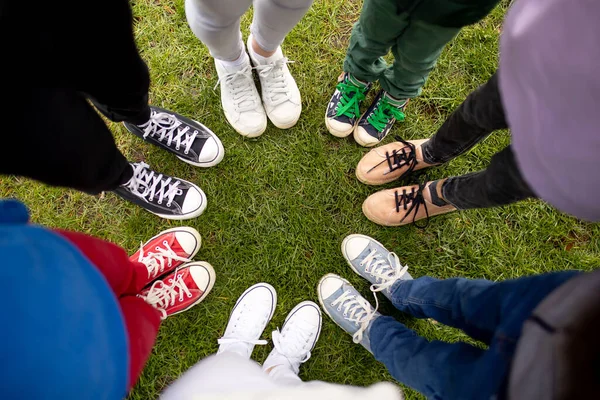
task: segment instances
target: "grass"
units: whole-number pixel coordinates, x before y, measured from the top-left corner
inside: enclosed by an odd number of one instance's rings
[[[165,228],[186,224],[195,227],[203,235],[203,245],[196,259],[208,260],[217,270],[217,284],[207,300],[190,311],[164,322],[149,361],[129,399],[151,399],[197,361],[217,350],[217,339],[222,335],[231,309],[238,296],[250,285],[262,281],[272,283],[278,291],[279,303],[275,316],[264,336],[282,324],[288,311],[301,300],[317,300],[316,285],[321,276],[332,271],[349,279],[366,295],[369,286],[347,268],[339,249],[342,238],[351,233],[370,234],[399,255],[414,276],[429,275],[442,278],[459,276],[500,280],[538,273],[574,268],[590,271],[600,265],[600,228],[562,214],[540,201],[527,201],[503,208],[470,211],[434,218],[424,232],[413,227],[387,228],[372,224],[360,213],[362,200],[378,189],[360,184],[354,177],[354,167],[366,151],[350,139],[340,140],[327,134],[323,121],[324,111],[340,71],[352,23],[359,17],[360,1],[318,0],[301,23],[290,33],[283,47],[287,56],[297,62],[290,67],[303,94],[304,114],[296,127],[282,132],[271,125],[258,140],[245,140],[229,127],[222,114],[218,91],[213,91],[217,76],[206,48],[191,33],[185,19],[183,0],[137,0],[133,6],[138,44],[152,74],[151,102],[200,120],[220,136],[227,152],[224,161],[214,169],[202,170],[178,161],[175,157],[128,134],[121,125],[111,125],[119,146],[130,160],[144,160],[157,170],[193,181],[203,188],[210,202],[205,213],[197,219],[181,223],[162,220],[110,194],[94,197],[68,190],[47,187],[21,178],[0,178],[0,197],[18,197],[29,205],[34,223],[86,232],[117,243],[134,253],[139,243]],[[406,122],[397,125],[393,132],[407,139],[429,137],[473,89],[488,79],[497,67],[498,38],[508,1],[504,1],[481,23],[464,29],[444,52],[421,97],[409,104]],[[326,318],[322,335],[310,361],[301,368],[301,378],[359,385],[392,379],[384,367]],[[432,179],[484,169],[492,155],[510,142],[507,132],[496,133],[462,157],[428,173]],[[467,340],[461,332],[434,323],[397,316],[426,338],[450,341]],[[272,347],[259,346],[253,358],[262,363]],[[243,18],[243,33],[247,35],[251,12]],[[406,389],[408,399],[421,399],[419,393]],[[386,302],[382,311],[397,315]]]

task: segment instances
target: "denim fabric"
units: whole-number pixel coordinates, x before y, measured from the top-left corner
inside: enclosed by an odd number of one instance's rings
[[[423,145],[423,156],[426,162],[433,164],[444,163],[467,151],[494,131],[508,128],[498,86],[497,74],[494,74],[487,83],[481,86],[469,95],[465,101],[456,109],[432,138]],[[459,209],[485,208],[504,205],[536,196],[522,176],[512,151],[512,147],[508,146],[493,157],[488,168],[482,171],[450,178],[445,182],[442,191],[444,199]]]
[[[460,329],[473,338],[490,346],[486,350],[461,342],[451,344],[439,341],[430,341],[417,335],[414,331],[390,317],[380,317],[373,322],[370,332],[371,348],[376,359],[384,364],[395,379],[419,391],[431,399],[495,399],[501,393],[523,324],[535,308],[548,294],[579,272],[568,271],[527,277],[496,283],[484,280],[471,280],[460,278],[442,280],[426,277],[396,283],[392,290],[392,302],[396,308],[418,318],[431,318],[441,323]]]

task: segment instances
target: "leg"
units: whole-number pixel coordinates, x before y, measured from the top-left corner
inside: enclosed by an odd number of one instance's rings
[[[344,71],[350,73],[360,80],[374,82],[382,78],[387,65],[382,57],[386,55],[394,45],[398,36],[405,30],[409,22],[407,13],[398,13],[396,0],[365,0],[358,22],[354,25],[344,64]]]
[[[433,137],[422,145],[423,160],[429,164],[439,164],[444,163],[465,152],[494,131],[508,128],[498,86],[498,78],[496,72],[487,82],[472,92],[444,123]]]
[[[508,146],[492,157],[491,163],[487,169],[482,171],[448,179],[442,185],[442,198],[458,209],[487,208],[505,205],[533,197],[537,197],[524,179],[515,160],[512,147]]]
[[[384,364],[394,378],[420,392],[430,399],[465,399],[459,394],[473,389],[471,381],[464,378],[477,370],[491,367],[485,361],[485,351],[464,343],[457,343],[451,344],[438,341],[429,341],[419,336],[413,331],[390,317],[382,316],[373,321],[369,334],[370,338],[371,348],[376,359]],[[483,386],[483,381],[477,384]]]
[[[263,50],[267,54],[260,54],[266,57],[272,55],[283,42],[287,34],[291,31],[307,12],[314,0],[256,0],[254,6],[254,16],[251,28],[253,39],[260,48],[258,49],[253,46],[255,51]]]
[[[398,281],[391,289],[391,300],[396,308],[418,318],[432,318],[442,323],[462,330],[473,338],[489,344],[500,324],[504,324],[508,319],[513,320],[515,332],[504,332],[517,337],[523,322],[543,298],[578,272],[568,271],[521,278],[497,283],[485,280],[473,280],[458,278],[440,280],[429,277]]]
[[[114,189],[128,181],[132,174],[132,170],[126,159],[116,147],[113,136],[104,122],[80,94],[69,89],[38,89],[27,92],[15,93],[11,99],[13,106],[7,104],[14,121],[27,121],[28,138],[27,159],[19,156],[9,149],[23,148],[23,139],[18,135],[5,135],[0,160],[0,173],[26,176],[51,185],[68,187],[93,194]],[[17,131],[23,128],[10,121],[6,131]]]
[[[411,19],[409,25],[397,39],[392,49],[394,57],[394,62],[392,66],[386,69],[380,80],[381,87],[392,96],[398,99],[414,98],[420,94],[429,74],[433,69],[445,45],[453,39],[459,32],[461,28],[452,28],[433,25],[422,21]]]
[[[240,28],[240,18],[248,9],[252,3],[252,0],[186,0],[185,5],[187,19],[190,27],[194,33],[208,48],[213,57],[220,60],[231,61],[238,59],[244,50]]]
[[[76,247],[92,262],[105,278],[119,301],[128,335],[130,361],[129,368],[129,388],[133,386],[137,380],[150,354],[156,338],[161,321],[160,314],[155,308],[148,304],[144,300],[133,295],[123,295],[127,293],[134,294],[139,293],[143,287],[142,282],[148,280],[145,275],[146,267],[138,263],[131,262],[124,249],[103,240],[75,232],[57,231]]]

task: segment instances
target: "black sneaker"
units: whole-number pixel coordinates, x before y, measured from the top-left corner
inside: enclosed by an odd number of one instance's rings
[[[326,113],[325,122],[329,132],[334,136],[339,137],[345,137],[351,134],[360,115],[360,106],[371,87],[371,83],[363,82],[355,78],[349,73],[343,73],[338,79],[336,90],[329,102]]]
[[[357,143],[366,147],[371,147],[382,141],[388,134],[393,125],[397,121],[402,121],[405,119],[404,108],[409,100],[399,100],[392,97],[382,89],[377,95],[370,107],[360,119],[354,133],[354,137]]]
[[[132,177],[126,184],[113,191],[119,196],[165,219],[182,220],[194,218],[200,215],[206,208],[207,200],[203,191],[197,186],[190,182],[160,174],[151,170],[147,164],[142,163],[131,163],[134,172]]]
[[[173,153],[183,161],[198,167],[210,167],[216,165],[223,159],[224,153],[223,145],[217,136],[204,125],[175,113],[158,107],[151,106],[151,119],[143,125],[135,125],[124,121],[126,128],[135,135],[147,141]]]

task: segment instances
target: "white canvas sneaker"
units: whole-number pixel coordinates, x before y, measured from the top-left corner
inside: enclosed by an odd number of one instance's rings
[[[308,360],[315,345],[320,335],[322,320],[320,308],[314,302],[308,301],[304,301],[296,306],[289,314],[280,330],[273,331],[272,335],[274,348],[265,361],[263,365],[263,370],[267,371],[273,367],[281,365],[291,368],[298,375],[300,365]]]
[[[252,44],[252,35],[250,35],[247,44],[252,62],[259,75],[261,86],[262,100],[268,117],[275,126],[281,129],[285,129],[293,127],[297,122],[300,116],[302,109],[300,92],[296,83],[287,65],[290,61],[283,55],[281,47],[276,50],[275,54],[267,58],[264,62],[259,61],[254,57],[251,48]]]
[[[221,103],[227,120],[234,129],[243,136],[252,138],[260,136],[266,130],[267,120],[266,115],[253,79],[252,69],[248,55],[244,52],[242,56],[245,58],[241,66],[235,67],[228,67],[215,58],[215,65],[219,79],[217,85],[220,83],[221,95]]]
[[[266,283],[258,283],[249,288],[241,295],[232,311],[225,333],[222,338],[218,340],[219,346],[218,354],[225,352],[235,352],[249,359],[255,346],[268,344],[266,340],[260,340],[260,337],[272,317],[276,307],[277,297],[275,289],[270,285]]]

